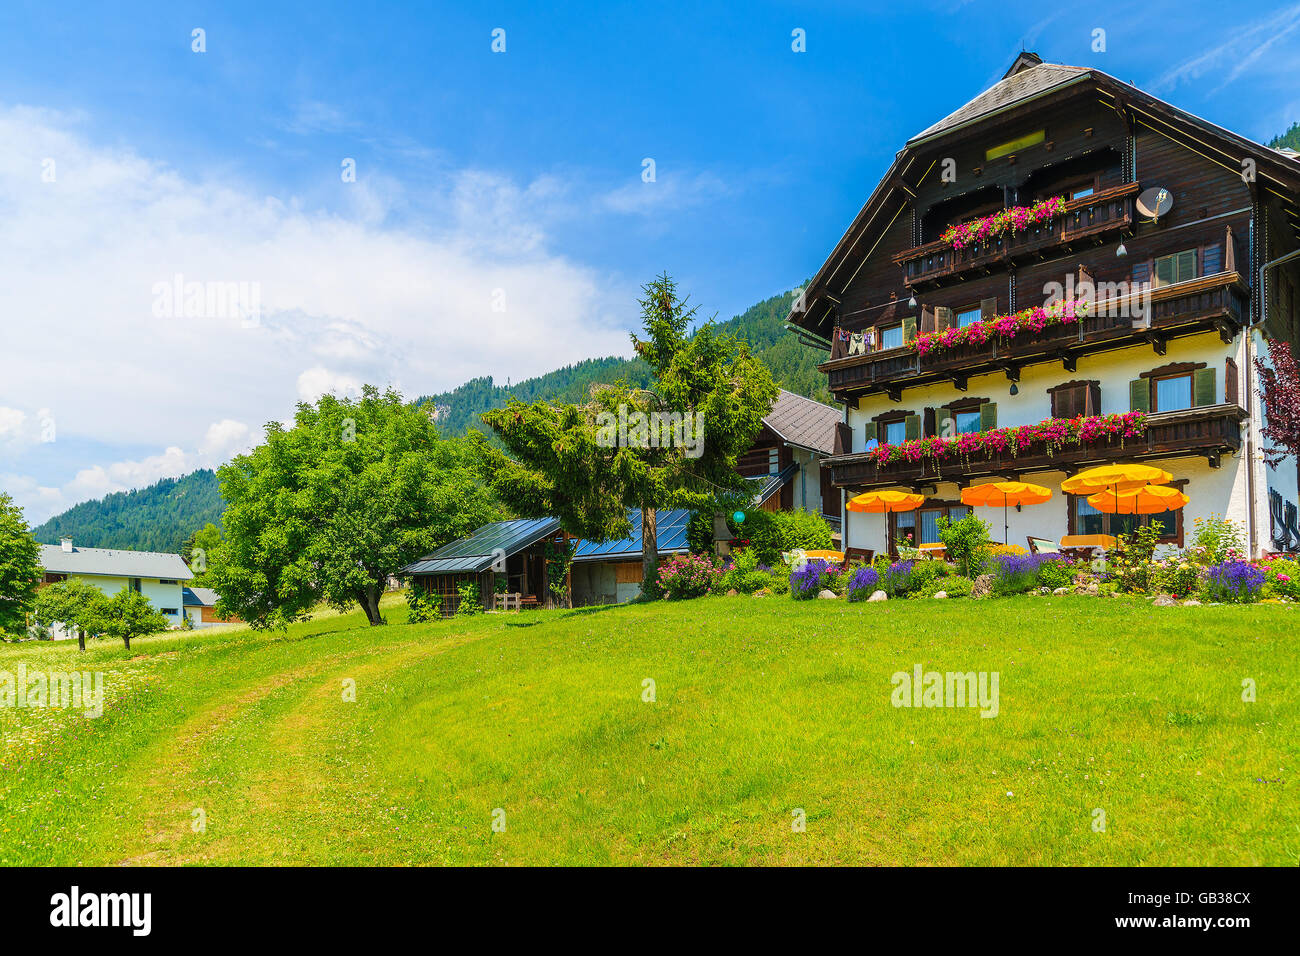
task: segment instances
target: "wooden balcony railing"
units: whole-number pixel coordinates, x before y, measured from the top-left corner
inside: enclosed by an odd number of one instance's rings
[[[1035,257],[1044,250],[1054,246],[1068,246],[1073,243],[1130,228],[1134,221],[1134,198],[1139,190],[1139,183],[1127,183],[1067,202],[1064,215],[1017,233],[1011,233],[956,250],[940,239],[895,255],[893,260],[902,267],[905,285],[912,288],[941,284],[945,280],[975,271],[991,271],[1019,261]]]
[[[1149,302],[1123,294],[1092,303],[1090,314],[1069,325],[1050,325],[1038,333],[1022,333],[1008,340],[995,335],[983,342],[936,350],[922,356],[910,346],[835,358],[818,365],[827,375],[829,390],[843,400],[845,395],[878,392],[898,393],[902,388],[953,380],[963,388],[967,377],[1049,361],[1060,361],[1073,372],[1078,356],[1144,342],[1163,355],[1168,339],[1215,330],[1228,341],[1249,321],[1249,291],[1237,272],[1225,272],[1151,290]]]
[[[878,464],[862,452],[828,458],[834,485],[854,489],[899,485],[915,486],[936,481],[968,480],[993,476],[1017,476],[1032,472],[1073,470],[1101,462],[1121,460],[1130,461],[1155,458],[1204,457],[1217,468],[1220,454],[1239,451],[1242,443],[1240,424],[1246,417],[1245,409],[1235,404],[1219,404],[1148,415],[1145,435],[1121,440],[1117,437],[1085,445],[1066,445],[1050,453],[1043,446],[1021,450],[1017,456],[1008,451],[988,457],[978,452],[967,465],[955,456],[937,462],[928,458],[917,462],[899,461]]]

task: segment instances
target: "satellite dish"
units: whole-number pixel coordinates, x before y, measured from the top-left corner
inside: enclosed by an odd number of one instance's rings
[[[1137,200],[1137,210],[1143,216],[1149,218],[1152,223],[1156,223],[1159,217],[1168,213],[1173,208],[1173,198],[1171,193],[1163,187],[1152,187],[1142,192]]]

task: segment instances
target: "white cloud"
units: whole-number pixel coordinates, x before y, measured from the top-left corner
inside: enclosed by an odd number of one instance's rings
[[[1250,70],[1270,48],[1300,27],[1300,5],[1293,5],[1244,24],[1230,31],[1208,48],[1184,60],[1161,75],[1152,85],[1153,92],[1172,89],[1184,82],[1194,81],[1205,75],[1219,75],[1224,69],[1231,67],[1226,76],[1215,88],[1216,92]]]
[[[351,376],[336,373],[321,367],[315,367],[300,373],[297,382],[299,400],[303,402],[314,402],[327,393],[342,397],[358,397],[363,383]]]
[[[313,208],[296,195],[269,195],[226,177],[186,177],[156,159],[86,141],[73,116],[24,107],[0,108],[0,258],[6,263],[5,314],[5,328],[6,374],[0,382],[0,435],[33,432],[35,408],[51,409],[62,439],[75,436],[108,447],[157,448],[157,455],[84,463],[75,475],[49,473],[30,460],[23,462],[32,501],[52,487],[73,499],[150,481],[241,444],[230,424],[283,418],[296,400],[332,388],[392,384],[409,396],[439,391],[481,374],[517,380],[593,355],[626,354],[636,289],[548,250],[548,216],[573,216],[560,183],[545,177],[525,186],[479,170],[448,173],[437,188],[415,192],[363,164],[357,184],[338,183],[329,210]],[[255,283],[260,295],[261,324],[245,329],[237,317],[157,318],[153,313],[154,286],[179,274],[189,281]],[[314,107],[302,116],[320,125],[335,117]],[[419,217],[395,216],[394,211],[419,210]],[[416,225],[393,226],[395,217]]]

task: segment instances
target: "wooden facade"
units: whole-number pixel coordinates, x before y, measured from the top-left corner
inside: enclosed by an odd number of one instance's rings
[[[1278,264],[1259,281],[1260,266],[1300,248],[1300,162],[1206,123],[1095,70],[1046,64],[1023,53],[1003,80],[957,112],[909,141],[789,316],[810,341],[825,341],[827,386],[850,409],[830,463],[832,485],[850,492],[894,486],[925,492],[942,503],[970,482],[1011,476],[1048,484],[1095,463],[1119,460],[1174,462],[1187,458],[1189,514],[1215,513],[1241,520],[1257,553],[1282,542],[1270,517],[1269,495],[1285,502],[1297,500],[1296,464],[1266,469],[1260,457],[1260,415],[1254,363],[1274,337],[1295,343],[1300,327],[1295,311],[1300,259]],[[1150,414],[1142,438],[944,459],[878,461],[867,453],[881,445],[1132,410]],[[1091,299],[1081,320],[921,353],[916,337],[979,323],[1081,294]],[[1061,200],[1064,212],[1025,229],[955,248],[941,238],[948,227],[1005,209]],[[1074,504],[1064,498],[1030,530],[1052,538],[1076,525]],[[1139,197],[1163,188],[1173,206],[1157,218],[1143,213]],[[871,540],[844,543],[877,549],[888,526],[883,521],[864,532]],[[1182,542],[1182,515],[1164,540]]]

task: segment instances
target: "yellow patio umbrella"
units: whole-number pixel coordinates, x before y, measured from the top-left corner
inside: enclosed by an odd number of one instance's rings
[[[866,492],[849,499],[845,508],[851,512],[885,513],[909,511],[918,508],[925,500],[924,495],[890,490]],[[886,544],[885,553],[889,552],[888,529],[888,522],[886,522]],[[848,536],[846,527],[844,537],[844,543],[847,548]]]
[[[1137,464],[1119,464],[1094,467],[1067,479],[1061,486],[1062,491],[1072,494],[1091,494],[1101,491],[1117,491],[1132,490],[1148,484],[1164,485],[1173,478],[1169,472],[1152,466]]]
[[[1009,533],[1008,507],[1044,503],[1052,497],[1052,493],[1048,488],[1030,483],[1014,481],[1000,481],[964,488],[960,495],[962,503],[973,506],[996,506],[1001,505],[1004,509],[1004,543],[1008,543]]]
[[[1161,485],[1144,485],[1137,488],[1115,492],[1107,491],[1097,493],[1088,497],[1088,503],[1100,511],[1116,514],[1155,514],[1183,508],[1190,500],[1187,495],[1175,488]]]

